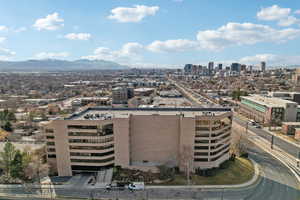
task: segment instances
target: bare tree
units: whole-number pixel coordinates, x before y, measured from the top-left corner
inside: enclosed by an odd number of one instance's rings
[[[180,167],[182,170],[183,168],[185,172],[187,177],[187,183],[189,186],[190,182],[190,171],[192,171],[191,167],[193,162],[193,154],[192,147],[188,145],[183,145],[180,152]]]

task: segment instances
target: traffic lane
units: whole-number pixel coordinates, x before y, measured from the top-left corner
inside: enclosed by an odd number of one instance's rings
[[[285,141],[280,138],[275,136],[274,139],[274,145],[275,145],[282,149],[291,155],[297,158],[300,151],[300,148]],[[271,141],[272,135],[268,132],[262,129],[259,129],[249,125],[248,128],[250,130],[260,136],[269,141]],[[247,122],[238,118],[234,117],[234,121],[241,125],[245,127]]]
[[[252,146],[248,145],[248,150],[250,157],[254,160],[261,166],[262,170],[262,178],[261,186],[256,187],[256,188],[247,199],[265,199],[265,200],[269,199],[280,200],[284,199],[291,200],[295,200],[300,198],[299,184],[293,173],[283,164],[275,158],[274,158],[256,146],[252,145]]]

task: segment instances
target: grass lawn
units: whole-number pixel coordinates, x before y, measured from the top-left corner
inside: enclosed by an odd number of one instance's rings
[[[192,175],[192,178],[191,183],[194,185],[216,185],[239,184],[244,183],[248,181],[253,177],[254,173],[254,167],[251,161],[245,158],[242,158],[236,157],[235,162],[231,161],[229,162],[229,166],[225,169],[216,169],[216,172],[214,176],[207,177],[195,175]],[[185,185],[187,184],[186,177],[183,175],[175,175],[175,178],[171,181],[160,184],[162,185]]]

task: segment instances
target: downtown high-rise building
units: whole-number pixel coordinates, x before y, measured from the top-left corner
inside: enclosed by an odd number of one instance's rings
[[[214,66],[214,62],[209,62],[208,65],[209,76],[211,76],[213,74]]]
[[[265,72],[266,68],[266,62],[264,61],[263,60],[260,64],[261,71],[264,72]]]

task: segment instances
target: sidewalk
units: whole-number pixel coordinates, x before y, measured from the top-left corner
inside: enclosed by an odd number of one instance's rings
[[[286,142],[287,142],[299,148],[300,148],[300,142],[296,143],[298,142],[293,142],[283,136],[282,136],[279,134],[273,133],[275,132],[270,131],[268,127],[264,127],[263,130],[274,136],[279,138],[285,141]]]
[[[252,178],[252,179],[245,183],[233,185],[188,185],[168,186],[154,186],[148,185],[150,186],[145,186],[146,189],[155,189],[164,188],[173,189],[171,188],[177,189],[175,188],[182,189],[191,189],[195,188],[204,189],[221,189],[240,188],[247,187],[252,185],[257,182],[260,176],[259,176],[261,172],[259,168],[261,168],[259,166],[254,160],[250,159],[254,166],[254,175]],[[57,185],[53,186],[53,185],[46,184],[42,186],[43,189],[47,189],[48,188],[50,189],[54,187],[54,188],[58,188],[62,189],[66,188],[70,188],[70,186],[68,185]],[[20,184],[10,185],[4,184],[0,184],[0,188],[20,188],[24,186]],[[40,188],[42,187],[38,185],[33,185],[33,188]],[[98,188],[100,187],[88,187],[89,189]]]

